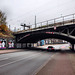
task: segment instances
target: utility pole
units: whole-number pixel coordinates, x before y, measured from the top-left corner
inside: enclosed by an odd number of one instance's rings
[[[24,26],[23,27],[25,31],[26,24],[20,26]]]
[[[61,16],[62,18],[62,13]]]
[[[10,24],[9,26],[9,31],[10,29]]]
[[[16,32],[16,27],[14,27],[14,32]]]
[[[36,24],[36,15],[35,18],[35,29],[37,27]]]
[[[27,25],[25,23],[24,25],[20,25],[24,27],[24,31],[25,29],[25,27],[28,27],[30,30],[30,26],[25,26]]]

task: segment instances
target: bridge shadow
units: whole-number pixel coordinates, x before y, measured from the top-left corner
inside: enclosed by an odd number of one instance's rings
[[[25,48],[24,50],[35,51],[40,51],[44,52],[42,51],[48,52],[61,53],[75,53],[75,50],[73,51],[69,49],[70,50],[63,50],[57,49],[53,50],[49,50],[41,48],[38,48],[33,47],[29,48]]]

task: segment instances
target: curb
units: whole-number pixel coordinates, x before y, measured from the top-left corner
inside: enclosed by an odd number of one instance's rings
[[[50,57],[52,58],[47,59],[49,60],[47,61],[36,70],[32,75],[37,75],[40,70],[44,67],[46,66],[46,64],[57,54],[54,54]]]
[[[12,52],[0,53],[0,55],[5,54],[12,53],[19,52],[21,51],[14,51]]]

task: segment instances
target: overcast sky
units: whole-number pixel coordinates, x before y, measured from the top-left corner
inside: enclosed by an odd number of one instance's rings
[[[6,25],[10,25],[12,30],[15,28],[13,27],[21,28],[21,29],[23,28],[19,25],[22,23],[26,23],[28,26],[29,22],[30,24],[34,24],[35,14],[36,16],[37,22],[39,22],[51,19],[58,17],[60,17],[62,13],[62,16],[75,13],[75,0],[0,0],[0,10],[1,10],[6,13],[7,18],[7,22],[8,24]]]

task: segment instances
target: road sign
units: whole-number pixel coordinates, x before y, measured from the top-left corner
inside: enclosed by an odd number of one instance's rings
[[[55,34],[52,32],[45,32],[48,34]]]

